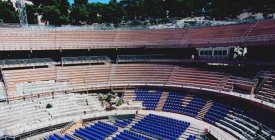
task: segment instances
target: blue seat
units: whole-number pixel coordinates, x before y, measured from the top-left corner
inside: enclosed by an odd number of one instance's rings
[[[165,117],[161,116],[153,115],[154,114],[150,114],[146,116],[138,122],[132,126],[132,128],[134,131],[138,131],[161,139],[176,139],[189,127],[190,123],[178,120]]]

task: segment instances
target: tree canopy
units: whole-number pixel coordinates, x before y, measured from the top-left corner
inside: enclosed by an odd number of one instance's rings
[[[12,4],[13,3],[8,2],[4,1],[6,2],[0,1],[0,21],[2,21],[6,23],[18,23],[19,21],[18,14],[15,10],[15,9]]]
[[[41,14],[46,21],[51,25],[76,24],[110,23],[117,25],[123,22],[134,21],[142,21],[156,19],[165,19],[167,15],[171,18],[177,17],[198,16],[206,16],[213,19],[221,19],[236,18],[236,16],[245,11],[255,13],[261,12],[266,16],[267,14],[275,12],[275,0],[199,0],[120,0],[119,2],[115,0],[110,0],[109,3],[89,3],[88,0],[74,0],[74,3],[70,5],[68,0],[31,0],[35,5],[27,5],[28,23],[37,23],[35,13]],[[0,19],[4,22],[14,23],[15,22],[19,22],[17,13],[10,3],[0,1]]]

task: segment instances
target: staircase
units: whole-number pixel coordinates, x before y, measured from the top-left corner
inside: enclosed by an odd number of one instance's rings
[[[124,127],[125,128],[118,127],[118,131],[117,131],[111,135],[104,139],[107,140],[111,140],[115,137],[117,136],[115,135],[118,135],[125,130],[130,130],[130,129],[132,126],[133,125],[137,122],[141,120],[141,119],[145,117],[145,115],[137,114],[131,123]]]
[[[168,80],[168,83],[172,83],[173,82],[177,72],[179,68],[178,66],[174,66]]]
[[[213,105],[213,100],[211,100],[207,101],[207,102],[200,111],[196,117],[197,119],[202,120],[200,119],[204,118],[205,115],[208,111]]]
[[[248,28],[248,32],[246,33],[244,33],[244,40],[247,41],[248,40],[251,33],[257,26],[259,24],[259,20],[256,22],[251,24],[249,30]]]
[[[162,111],[164,105],[168,97],[169,93],[170,92],[163,92],[161,97],[160,98],[155,110],[158,111]]]
[[[185,107],[193,100],[194,96],[192,95],[186,95],[182,100],[182,106]]]
[[[64,128],[60,130],[61,135],[62,134],[70,132],[73,132],[74,130],[79,128],[83,126],[82,122],[72,122],[70,123],[64,127]]]
[[[269,80],[270,72],[268,72],[262,71],[258,73],[259,77],[255,76],[258,78],[253,78],[258,80],[258,82],[256,86],[256,90],[255,88],[256,92],[254,93],[258,93],[265,83]]]
[[[137,114],[135,118],[133,120],[129,125],[125,126],[125,128],[131,128],[132,126],[133,125],[137,122],[144,118],[145,116],[146,115]]]

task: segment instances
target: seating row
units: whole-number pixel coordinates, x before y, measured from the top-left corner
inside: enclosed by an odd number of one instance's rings
[[[131,129],[138,132],[144,133],[156,138],[165,139],[169,139],[173,140],[179,138],[182,133],[190,126],[190,123],[178,120],[165,117],[161,116],[153,115],[154,114],[149,114],[139,121],[133,125]]]

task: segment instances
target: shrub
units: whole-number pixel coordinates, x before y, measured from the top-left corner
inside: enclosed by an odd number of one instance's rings
[[[47,104],[46,107],[48,109],[54,107],[50,104]]]
[[[116,105],[117,106],[119,106],[123,104],[124,102],[125,101],[121,98],[117,100]]]

